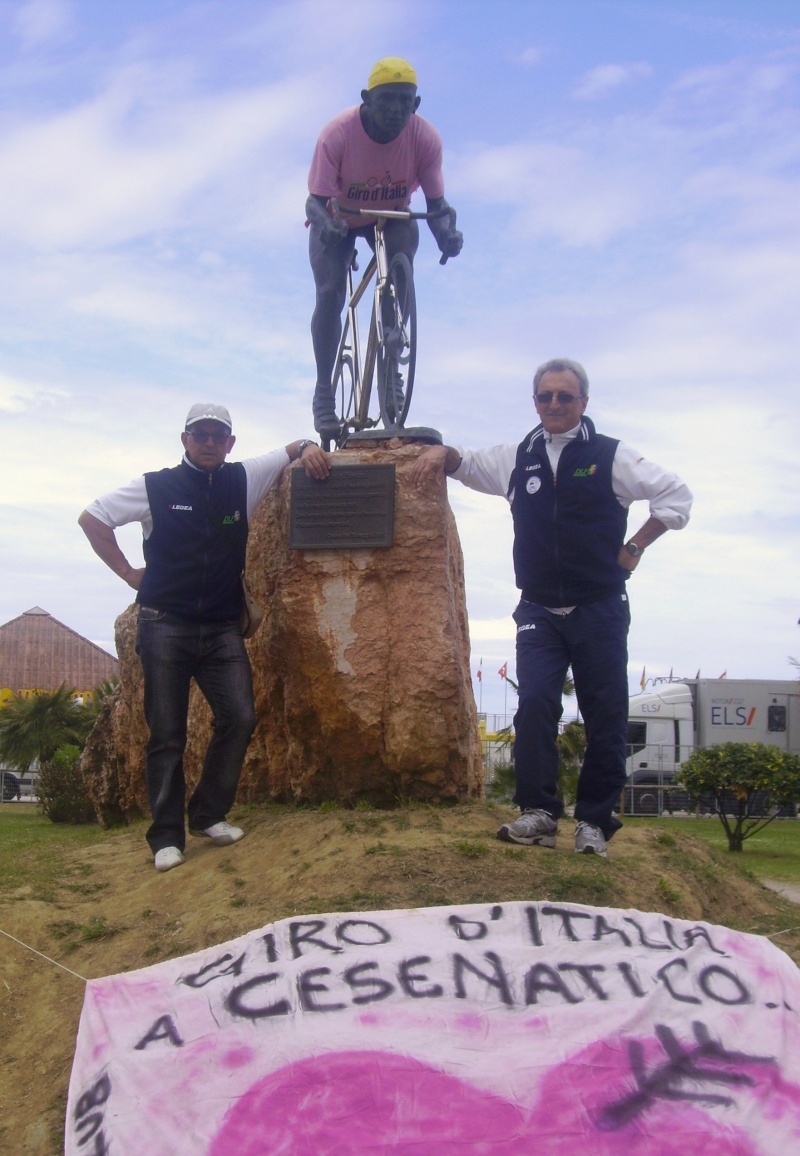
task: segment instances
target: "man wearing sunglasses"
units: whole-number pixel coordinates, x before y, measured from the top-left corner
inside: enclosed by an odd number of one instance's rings
[[[213,711],[213,734],[206,753],[201,777],[188,803],[189,832],[223,846],[239,841],[245,833],[225,820],[235,796],[243,761],[255,724],[251,670],[241,631],[244,571],[249,522],[255,508],[289,463],[301,459],[307,475],[322,482],[329,472],[329,458],[313,441],[299,440],[266,455],[235,463],[225,462],[235,443],[229,411],[223,405],[201,403],[191,406],[181,438],[185,453],[180,465],[148,474],[94,501],[78,519],[93,549],[110,569],[136,590],[140,608],[136,648],[142,662],[146,721],[150,732],[146,761],[146,776],[152,823],[146,835],[158,871],[168,871],[184,862],[185,836],[183,754],[186,742],[190,683],[193,677]],[[142,524],[145,567],[133,568],[117,543],[115,528],[136,521]]]
[[[557,358],[540,366],[533,379],[533,401],[541,423],[520,442],[480,451],[438,445],[422,452],[413,473],[418,485],[443,472],[481,492],[505,496],[510,503],[514,527],[514,566],[521,599],[515,611],[519,703],[514,722],[517,820],[501,826],[497,837],[507,842],[554,847],[563,804],[557,792],[558,757],[556,744],[564,681],[570,665],[588,741],[577,789],[575,851],[607,856],[607,843],[621,824],[613,813],[624,784],[628,706],[627,639],[630,617],[626,583],[647,548],[669,529],[680,529],[687,523],[693,496],[679,477],[648,461],[626,444],[597,433],[586,413],[589,389],[587,373],[577,362]],[[649,502],[649,517],[633,535],[626,536],[627,509],[635,499]]]

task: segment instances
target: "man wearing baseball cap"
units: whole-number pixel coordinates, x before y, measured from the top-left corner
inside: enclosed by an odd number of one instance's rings
[[[150,733],[146,759],[146,776],[152,823],[146,835],[158,871],[167,871],[183,863],[185,846],[183,754],[186,742],[190,682],[194,678],[213,712],[213,730],[199,782],[188,802],[189,832],[223,846],[239,841],[245,833],[225,820],[234,799],[244,758],[255,724],[251,668],[242,635],[243,575],[250,517],[258,504],[291,461],[302,460],[307,475],[322,482],[329,472],[328,456],[313,441],[299,440],[269,454],[236,463],[225,462],[235,443],[229,410],[215,403],[197,403],[190,408],[181,437],[185,453],[178,466],[146,474],[92,502],[78,521],[98,556],[138,594],[139,616],[136,647],[143,667],[145,716]],[[117,543],[115,528],[136,521],[142,524],[145,567],[133,568]]]
[[[416,113],[420,103],[415,69],[403,58],[389,57],[375,63],[360,105],[345,109],[323,129],[315,149],[309,174],[306,213],[310,230],[309,254],[316,287],[316,304],[311,326],[317,376],[313,406],[315,428],[324,436],[336,436],[339,428],[332,387],[332,376],[342,327],[341,316],[345,301],[347,271],[358,235],[372,241],[374,223],[381,210],[402,210],[408,207],[412,193],[421,186],[429,213],[451,208],[445,200],[442,170],[442,141],[436,129]],[[412,262],[420,239],[416,221],[389,220],[384,232],[389,258],[403,251]],[[462,234],[455,229],[455,211],[428,221],[441,253],[448,257],[458,256],[463,244]],[[375,216],[361,216],[347,210],[375,209]],[[331,215],[331,200],[341,208],[341,215]]]

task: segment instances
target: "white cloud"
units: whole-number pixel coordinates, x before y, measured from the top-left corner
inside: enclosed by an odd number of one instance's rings
[[[117,245],[160,230],[186,227],[196,221],[204,192],[213,184],[236,202],[269,153],[274,164],[310,103],[304,84],[292,80],[258,88],[206,96],[164,94],[165,105],[152,98],[160,79],[149,70],[135,68],[117,76],[112,86],[97,97],[54,115],[19,120],[0,143],[0,180],[6,192],[0,211],[0,231],[14,246],[22,242],[39,249]],[[276,197],[263,216],[285,219],[287,204]]]
[[[11,413],[20,413],[27,410],[31,410],[45,402],[65,396],[66,391],[52,386],[10,377],[0,371],[0,411]]]
[[[123,320],[129,325],[137,327],[183,328],[198,321],[196,311],[177,298],[152,289],[140,288],[129,283],[105,284],[95,292],[73,298],[72,306],[76,313],[114,320]]]
[[[544,50],[538,47],[531,46],[525,49],[516,57],[517,61],[525,66],[531,67],[539,64],[544,56]]]
[[[470,618],[469,628],[471,641],[474,650],[475,643],[487,640],[491,641],[508,640],[514,640],[516,636],[516,628],[513,620],[510,616],[493,619],[484,619]]]
[[[652,67],[645,61],[625,65],[615,64],[607,64],[598,66],[586,73],[572,93],[573,97],[580,100],[591,100],[600,98],[620,86],[651,77],[653,73]]]
[[[72,5],[65,0],[29,0],[21,5],[15,15],[16,30],[26,48],[33,49],[57,37],[70,27],[72,16]]]
[[[639,224],[642,218],[651,214],[656,181],[637,166],[622,158],[604,159],[599,147],[594,155],[583,147],[541,141],[486,148],[455,160],[451,167],[455,182],[477,200],[499,206],[512,206],[515,210],[512,227],[517,236],[527,241],[550,237],[569,246],[599,247]]]

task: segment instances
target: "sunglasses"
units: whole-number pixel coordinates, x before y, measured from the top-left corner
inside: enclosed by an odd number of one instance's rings
[[[572,404],[584,396],[580,394],[576,395],[563,391],[559,391],[555,393],[551,391],[538,392],[535,396],[535,400],[544,405],[550,405],[555,397],[558,403],[565,406]]]
[[[207,444],[210,439],[216,445],[220,446],[225,444],[230,437],[230,433],[221,433],[199,432],[190,429],[187,433],[199,444]]]

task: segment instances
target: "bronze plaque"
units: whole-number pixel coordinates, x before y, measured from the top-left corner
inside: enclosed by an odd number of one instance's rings
[[[292,469],[291,474],[291,490],[289,548],[307,550],[318,549],[386,548],[393,544],[395,464],[333,466],[327,479],[320,482],[308,477],[303,469]]]

